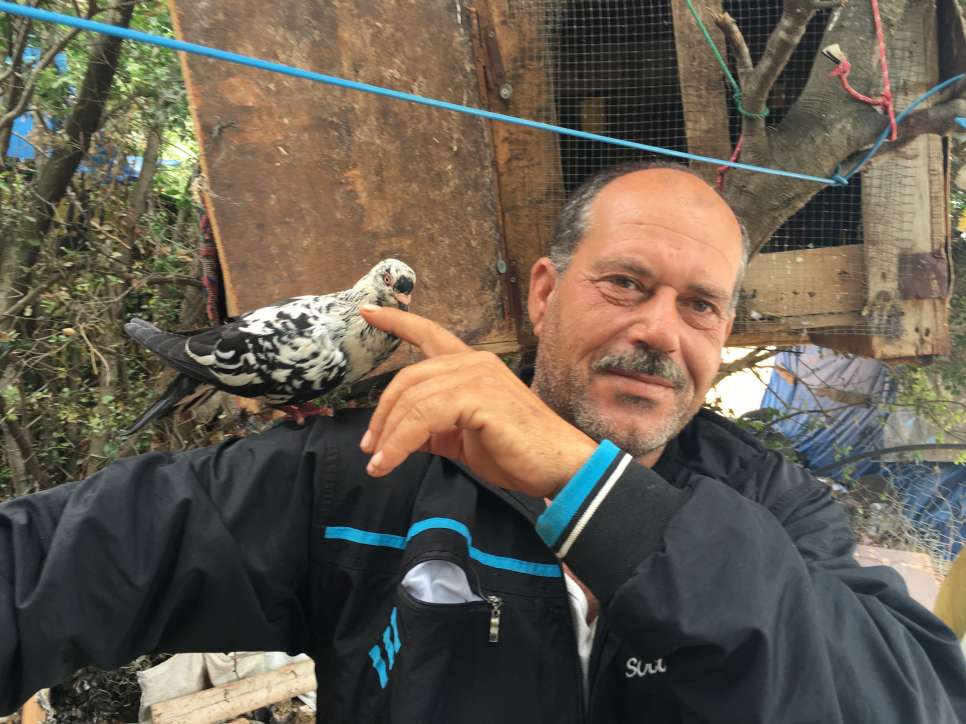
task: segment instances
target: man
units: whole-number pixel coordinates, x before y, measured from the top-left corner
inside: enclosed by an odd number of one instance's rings
[[[472,351],[438,326],[413,314],[375,307],[364,311],[368,321],[419,346],[428,359],[400,371],[372,415],[357,410],[182,455],[153,454],[118,462],[89,480],[0,505],[0,709],[5,710],[84,663],[115,666],[143,652],[239,649],[305,651],[316,659],[321,722],[627,722],[952,724],[966,719],[966,668],[955,639],[941,623],[910,600],[892,569],[857,567],[846,519],[822,485],[719,417],[699,410],[733,321],[736,290],[747,259],[740,224],[716,192],[684,170],[659,167],[612,172],[585,185],[563,211],[551,258],[539,260],[532,271],[529,310],[540,343],[532,386],[525,385],[492,355]]]

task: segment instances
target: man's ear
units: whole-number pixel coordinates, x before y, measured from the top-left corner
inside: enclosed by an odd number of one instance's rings
[[[542,257],[535,262],[531,270],[528,303],[528,309],[530,320],[533,326],[534,334],[539,337],[542,330],[542,323],[547,312],[550,298],[556,286],[557,280],[557,272],[549,257]]]

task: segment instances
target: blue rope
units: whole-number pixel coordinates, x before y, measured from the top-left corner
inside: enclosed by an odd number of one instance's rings
[[[847,185],[848,181],[878,150],[888,136],[888,126],[868,154],[846,175],[837,172],[831,179],[683,152],[576,130],[444,101],[314,72],[210,47],[30,7],[0,0],[0,11],[48,23],[59,24],[242,65],[280,74],[478,117],[632,149],[720,166],[831,185]],[[929,97],[965,76],[960,75],[943,82],[919,98],[896,119],[898,123],[912,110]]]
[[[197,44],[190,43],[129,29],[11,3],[0,1],[0,11],[45,22],[64,25],[224,61],[335,86],[364,92],[469,115],[598,142],[704,163],[825,184],[834,184],[835,180],[688,153],[571,129],[444,101],[314,72]]]
[[[838,166],[832,178],[840,185],[845,185],[854,176],[872,159],[888,138],[891,132],[891,125],[887,124],[875,143],[861,160],[847,173],[842,175]],[[966,74],[961,74],[943,81],[915,99],[912,103],[897,116],[896,121],[898,126],[913,110],[934,95],[965,78]]]

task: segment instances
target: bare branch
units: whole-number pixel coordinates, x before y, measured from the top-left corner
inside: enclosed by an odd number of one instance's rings
[[[731,362],[722,364],[715,378],[714,384],[716,384],[731,374],[750,368],[754,367],[759,364],[774,356],[778,352],[773,348],[758,347],[740,358]]]
[[[966,117],[966,98],[958,98],[934,107],[916,111],[909,115],[900,127],[900,142],[907,142],[921,135],[926,134],[948,135],[958,129],[956,117]]]
[[[758,64],[754,66],[748,46],[737,24],[729,14],[725,13],[715,19],[734,52],[742,95],[742,104],[747,114],[743,119],[743,132],[750,137],[764,131],[765,118],[757,115],[765,112],[768,95],[803,36],[810,20],[818,10],[839,7],[845,4],[847,0],[785,0],[781,18],[769,37],[766,47]]]
[[[716,23],[723,33],[727,41],[730,45],[736,57],[736,66],[739,82],[743,89],[746,85],[746,80],[754,71],[754,65],[749,48],[741,31],[733,17],[729,13],[725,12],[715,18]]]
[[[16,303],[0,314],[0,317],[9,317],[17,315],[21,311],[36,300],[44,291],[43,287],[37,287],[24,295]]]
[[[33,66],[30,78],[24,86],[17,105],[0,118],[0,129],[11,126],[16,119],[25,112],[33,97],[34,90],[39,79],[41,72],[51,65],[57,56],[82,30],[75,28],[69,31],[47,50],[39,60]]]
[[[760,112],[764,110],[768,95],[803,36],[809,22],[818,10],[839,7],[845,4],[843,0],[785,0],[782,15],[776,27],[770,35],[761,58],[755,69],[754,75],[745,90],[745,107],[751,112]]]
[[[20,426],[16,419],[6,417],[6,405],[0,396],[0,418],[3,418],[2,426],[15,444],[28,473],[40,489],[49,488],[50,481],[44,469],[39,463],[30,437],[26,430]]]
[[[0,74],[0,83],[5,82],[10,75],[18,71],[24,50],[25,50],[29,33],[32,26],[32,20],[25,19],[20,28],[10,50],[11,63],[7,70]]]
[[[149,285],[159,285],[170,284],[188,286],[204,289],[205,287],[204,283],[199,280],[189,276],[177,275],[152,275],[143,279],[143,283]]]

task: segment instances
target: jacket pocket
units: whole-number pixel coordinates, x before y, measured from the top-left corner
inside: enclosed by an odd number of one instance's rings
[[[481,589],[474,570],[457,562],[440,558],[421,568],[422,560],[407,571],[396,590],[396,606],[401,643],[387,689],[392,722],[487,724],[494,722],[574,722],[575,700],[560,691],[562,681],[572,685],[569,663],[548,633],[548,623],[564,620],[558,611],[549,609],[547,600]]]

